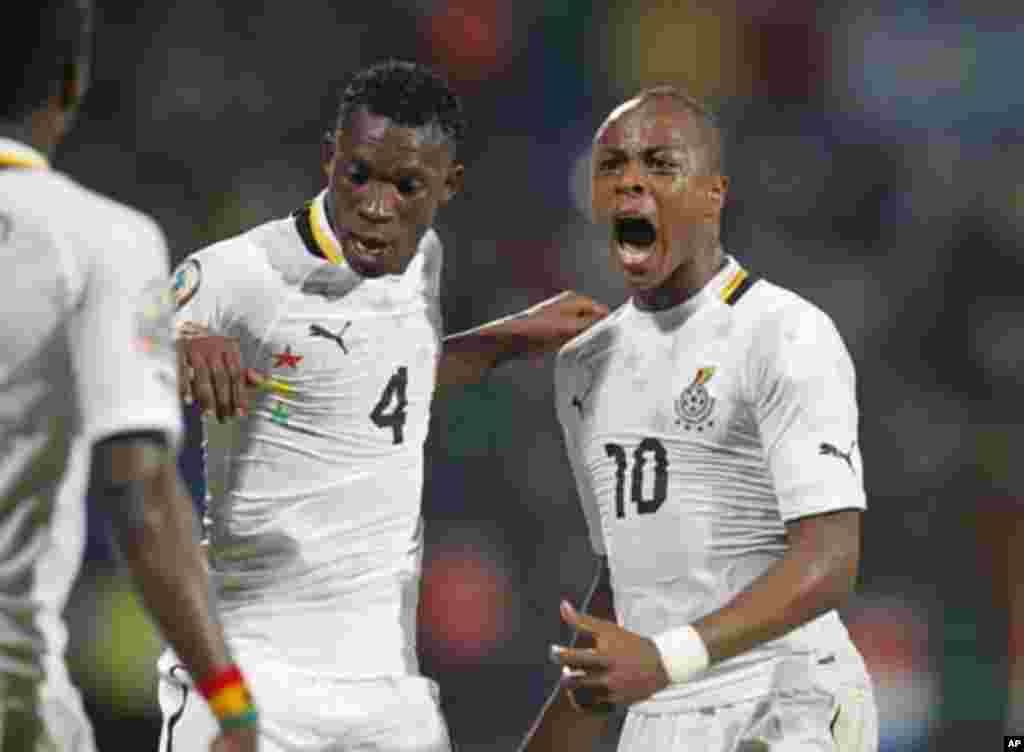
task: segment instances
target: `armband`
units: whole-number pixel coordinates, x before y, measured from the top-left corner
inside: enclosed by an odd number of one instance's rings
[[[258,722],[258,714],[250,693],[238,666],[233,665],[199,683],[197,687],[206,700],[212,712],[223,730],[236,729],[254,725]]]

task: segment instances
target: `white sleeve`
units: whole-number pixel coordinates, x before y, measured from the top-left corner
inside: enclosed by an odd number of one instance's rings
[[[586,522],[593,551],[600,557],[607,554],[601,523],[599,504],[586,471],[576,438],[580,420],[572,405],[573,396],[584,392],[584,388],[576,383],[579,371],[574,365],[571,358],[559,352],[555,366],[555,396],[557,416],[562,429],[566,451],[571,469],[577,488],[581,506]]]
[[[173,445],[179,441],[182,427],[177,395],[176,368],[171,329],[171,306],[166,284],[168,258],[165,240],[154,223],[132,216],[114,226],[108,245],[97,247],[87,262],[82,293],[70,319],[68,328],[69,348],[74,366],[77,400],[81,410],[85,434],[93,441],[127,431],[157,430],[166,434]]]
[[[753,402],[765,454],[774,484],[783,521],[847,508],[866,509],[858,433],[858,414],[854,366],[840,335],[829,317],[809,304],[782,311],[769,330],[758,332],[750,376]]]

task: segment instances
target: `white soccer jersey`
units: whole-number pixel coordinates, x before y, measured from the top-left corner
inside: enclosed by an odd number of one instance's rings
[[[346,265],[324,211],[324,193],[298,212],[202,250],[185,260],[174,276],[178,323],[195,322],[240,339],[243,363],[271,375],[274,388],[256,395],[248,417],[240,421],[240,440],[229,450],[226,495],[209,500],[209,556],[225,628],[235,648],[248,655],[263,654],[322,675],[355,678],[404,675],[416,671],[415,622],[422,543],[420,509],[424,448],[441,339],[439,288],[442,249],[436,233],[428,231],[405,274],[363,280]]]
[[[719,608],[782,557],[786,549],[784,522],[837,509],[865,507],[859,450],[853,362],[829,317],[793,293],[752,277],[731,258],[724,269],[690,300],[665,311],[644,312],[630,302],[561,349],[556,366],[557,409],[595,551],[608,557],[617,616],[622,627],[646,636],[684,625]],[[732,700],[765,693],[772,682],[772,659],[795,651],[855,659],[852,644],[836,612],[830,612],[776,641],[722,663],[691,683],[666,689],[640,706],[711,704],[720,696]]]
[[[43,157],[20,143],[0,139],[0,248],[9,267],[0,292],[0,562],[4,574],[0,597],[0,671],[37,676],[43,652],[62,649],[63,636],[40,631],[39,608],[60,608],[78,568],[84,521],[81,510],[56,510],[64,534],[78,538],[62,542],[61,550],[47,549],[58,483],[65,468],[70,441],[77,434],[93,441],[126,431],[153,430],[165,433],[176,443],[180,428],[170,323],[171,310],[166,292],[167,251],[160,229],[145,216],[90,191],[49,169]],[[84,504],[81,494],[62,497],[60,504]]]

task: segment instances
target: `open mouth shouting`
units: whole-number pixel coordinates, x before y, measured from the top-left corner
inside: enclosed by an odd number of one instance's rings
[[[349,231],[342,241],[345,245],[346,258],[361,272],[369,276],[374,276],[390,272],[395,264],[392,243],[379,236],[362,235]]]
[[[614,238],[619,259],[627,273],[633,275],[644,275],[652,270],[657,242],[657,228],[651,220],[641,215],[625,214],[616,217],[614,221]]]

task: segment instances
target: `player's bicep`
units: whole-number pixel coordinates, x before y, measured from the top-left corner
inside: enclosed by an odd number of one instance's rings
[[[77,397],[85,428],[90,436],[99,437],[126,430],[157,430],[176,439],[180,429],[180,415],[177,407],[175,361],[171,328],[171,309],[166,288],[167,257],[162,238],[155,231],[139,232],[116,248],[93,258],[82,297],[69,322],[68,337],[75,375]]]
[[[788,520],[838,509],[865,507],[859,440],[854,368],[848,352],[831,320],[819,311],[812,309],[782,319],[757,367],[757,389],[753,399],[763,446],[778,498],[783,519]]]
[[[155,431],[141,431],[115,434],[103,438],[93,443],[89,476],[89,496],[98,501],[120,538],[133,533],[145,525],[146,499],[152,495],[151,488],[168,463],[169,453],[165,434]]]

